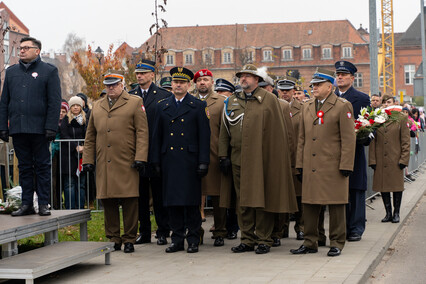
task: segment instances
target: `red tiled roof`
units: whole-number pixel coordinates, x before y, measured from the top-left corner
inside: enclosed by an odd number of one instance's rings
[[[182,50],[190,48],[201,50],[205,48],[212,48],[237,47],[241,48],[248,47],[259,47],[270,46],[274,47],[289,46],[300,46],[309,44],[313,45],[350,43],[355,44],[367,44],[360,34],[348,20],[337,20],[335,21],[299,22],[289,23],[240,24],[232,25],[197,26],[183,27],[170,27],[161,29],[163,45],[166,49],[178,50]],[[154,39],[154,35],[147,41],[152,46]],[[141,47],[144,48],[145,42]]]

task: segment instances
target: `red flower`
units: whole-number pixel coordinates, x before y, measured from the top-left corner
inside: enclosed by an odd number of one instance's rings
[[[374,123],[374,119],[369,119],[369,122],[372,126]]]
[[[369,117],[369,114],[367,113],[365,113],[364,118],[368,119],[367,118]]]
[[[386,108],[385,112],[387,115],[391,115],[391,111],[387,109]]]
[[[358,129],[362,126],[360,124],[356,124],[355,127],[355,129]]]

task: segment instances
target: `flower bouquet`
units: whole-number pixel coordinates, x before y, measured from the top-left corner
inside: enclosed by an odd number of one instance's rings
[[[369,107],[365,108],[365,107],[360,110],[359,118],[355,120],[355,129],[357,140],[366,142],[374,138],[374,134],[377,129],[383,126],[386,122],[391,121],[399,121],[401,118],[401,113],[397,111],[392,111],[388,109],[382,109],[378,108],[374,110]]]
[[[0,213],[9,214],[14,211],[19,209],[21,205],[21,200],[22,190],[20,186],[18,186],[11,189],[6,190],[6,195],[7,197],[5,201],[0,200]]]

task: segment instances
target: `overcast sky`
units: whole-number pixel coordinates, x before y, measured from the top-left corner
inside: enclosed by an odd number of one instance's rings
[[[155,22],[151,14],[154,10],[154,0],[75,0],[71,1],[59,0],[2,0],[30,30],[30,34],[42,41],[44,51],[54,50],[61,51],[67,34],[73,32],[85,39],[86,44],[90,44],[96,48],[99,44],[105,51],[112,42],[116,47],[125,41],[132,47],[139,47],[149,36],[149,28]],[[170,27],[182,26],[234,24],[314,21],[337,20],[347,19],[357,28],[361,25],[365,28],[369,28],[369,0],[262,0],[258,1],[248,0],[217,0],[211,1],[189,0],[168,0],[165,7],[167,11],[161,15],[168,23]],[[420,12],[420,0],[394,0],[393,4],[394,14],[394,32],[404,32]],[[377,22],[380,26],[380,5],[381,1],[377,0]],[[163,0],[157,1],[163,4]]]

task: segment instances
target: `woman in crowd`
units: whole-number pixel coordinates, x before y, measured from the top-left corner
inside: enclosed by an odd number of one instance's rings
[[[382,222],[388,222],[397,223],[401,220],[399,215],[402,195],[404,188],[404,168],[408,166],[410,154],[410,131],[408,127],[408,121],[407,116],[401,113],[401,117],[399,120],[386,122],[384,126],[380,128],[376,131],[376,138],[370,143],[369,150],[369,165],[374,171],[373,186],[373,190],[381,193],[386,212],[386,216],[382,220]],[[390,192],[393,192],[393,199],[394,211],[392,216],[392,209]],[[386,101],[384,101],[384,107],[387,106]]]
[[[65,209],[80,209],[84,208],[85,200],[85,185],[86,177],[84,174],[80,174],[80,160],[81,160],[84,147],[82,142],[70,141],[72,142],[61,142],[61,160],[62,178],[64,185]],[[61,139],[84,139],[87,125],[86,116],[83,110],[83,100],[77,96],[72,96],[69,101],[70,110],[68,112],[66,117],[61,121],[60,134]]]

